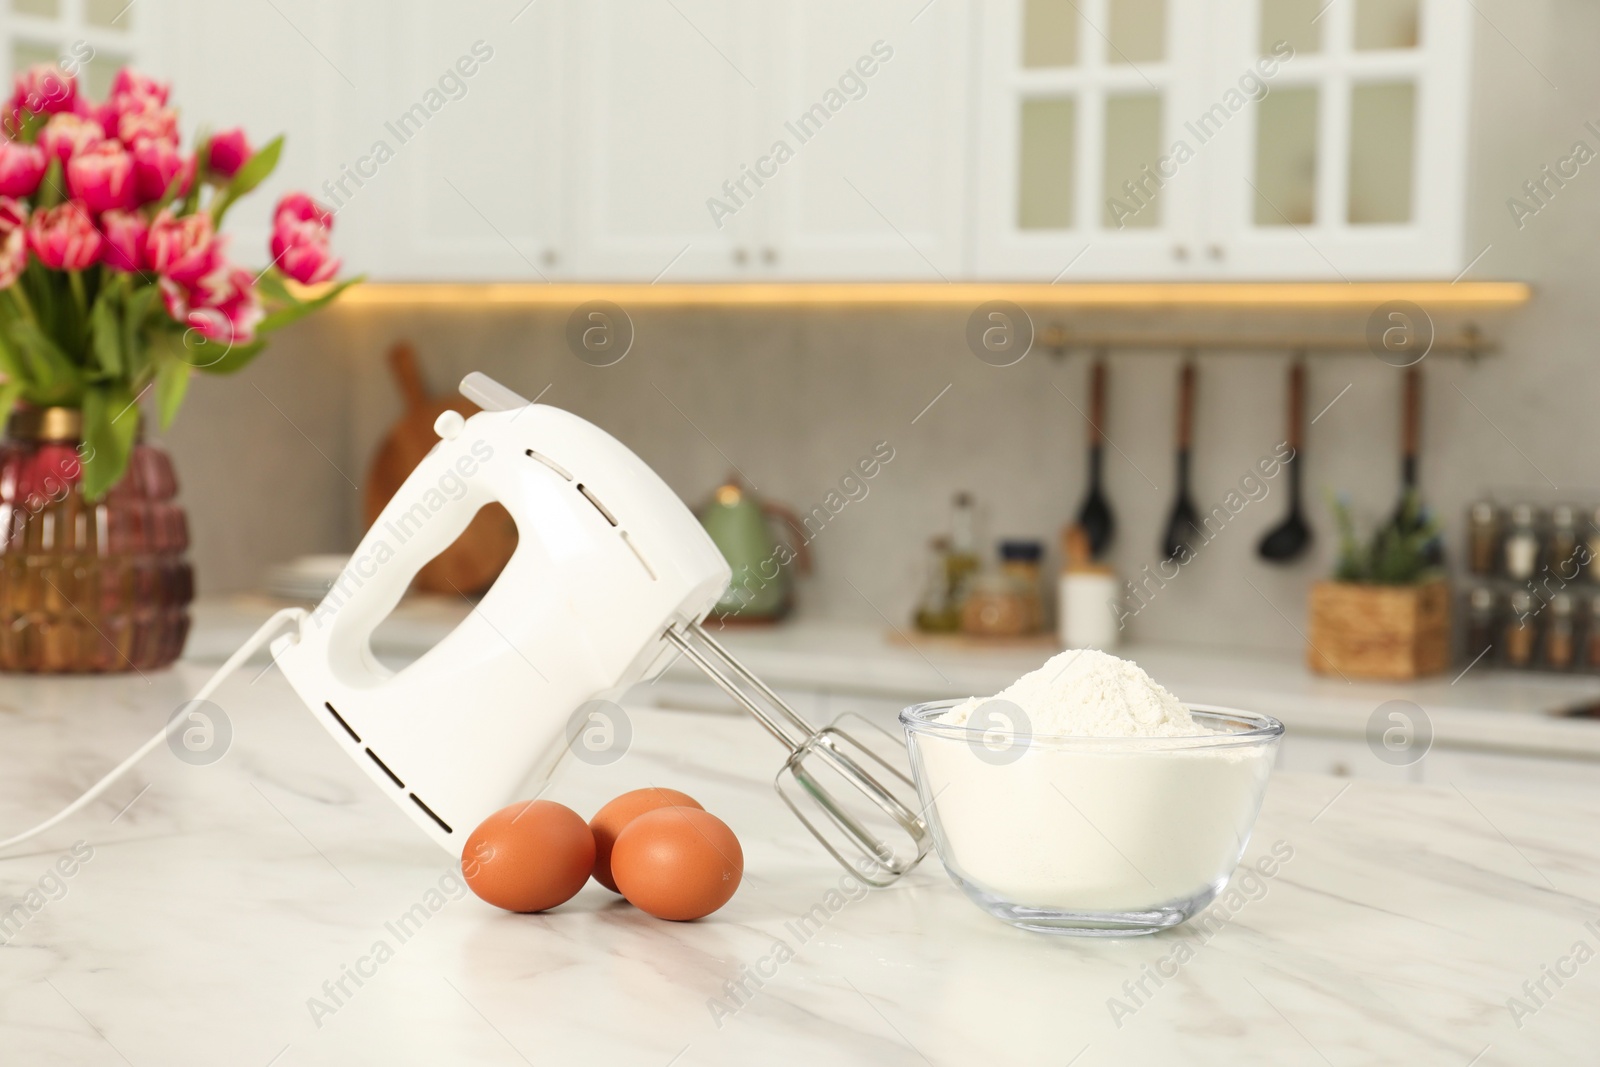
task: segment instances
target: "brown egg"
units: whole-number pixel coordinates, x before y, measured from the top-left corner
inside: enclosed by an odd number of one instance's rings
[[[596,881],[613,892],[619,892],[612,873],[611,857],[614,844],[618,836],[629,823],[646,812],[669,806],[680,806],[702,810],[702,805],[684,793],[670,789],[652,786],[624,793],[603,806],[588,824],[595,840],[596,854],[593,875]]]
[[[616,840],[612,856],[612,872],[621,892],[629,902],[657,918],[682,921],[700,918],[717,910],[732,897],[742,878],[743,854],[736,836],[724,822],[702,810],[684,807],[663,807],[639,816],[630,822]]]
[[[538,912],[566,902],[582,888],[594,867],[595,840],[579,814],[552,801],[536,800],[509,805],[488,817],[469,835],[462,853],[462,869],[468,886],[486,903],[514,912]]]

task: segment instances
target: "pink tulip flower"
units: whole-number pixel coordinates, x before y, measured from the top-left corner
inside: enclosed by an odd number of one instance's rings
[[[82,270],[94,264],[100,257],[104,242],[86,206],[79,201],[68,201],[54,207],[34,212],[28,222],[28,243],[33,252],[46,268],[54,270]]]
[[[139,202],[146,203],[160,200],[176,182],[176,195],[181,196],[188,192],[195,173],[195,158],[181,153],[173,143],[164,140],[146,139],[138,142],[133,150],[135,189]]]
[[[202,212],[179,218],[164,210],[150,224],[146,242],[146,261],[149,269],[185,288],[201,285],[202,280],[222,266],[223,252],[222,242],[215,236],[209,214]]]
[[[209,147],[208,167],[211,172],[225,179],[233,178],[254,153],[242,127],[217,133],[211,139]]]
[[[18,200],[8,197],[0,197],[0,290],[13,285],[26,267],[28,258],[27,233],[27,207]]]
[[[315,284],[331,280],[338,272],[342,262],[331,254],[328,228],[313,221],[298,222],[287,216],[280,218],[274,229],[270,246],[274,263],[285,275],[302,284]]]
[[[303,192],[293,192],[285,195],[279,202],[274,211],[274,226],[280,225],[286,216],[298,222],[314,221],[325,228],[331,228],[333,221],[333,213]]]
[[[82,201],[90,211],[97,214],[106,210],[133,207],[135,202],[134,158],[123,146],[114,142],[104,141],[74,155],[66,167],[67,186],[71,196]]]
[[[0,197],[30,197],[37,188],[47,166],[47,158],[44,150],[35,145],[24,144],[0,137]]]
[[[37,114],[53,114],[74,111],[78,97],[78,87],[75,77],[51,63],[40,63],[16,74],[12,106]]]
[[[254,340],[256,328],[265,315],[251,272],[230,264],[220,274],[219,283],[203,303],[197,303],[190,307],[184,321],[205,340],[229,345],[247,344]]]
[[[143,140],[151,139],[167,141],[175,145],[179,139],[176,111],[162,105],[153,97],[125,97],[111,101],[117,109],[116,137],[126,145],[132,146]]]
[[[171,85],[142,74],[131,68],[124,67],[118,71],[113,80],[109,96],[113,99],[125,97],[140,97],[153,99],[163,107],[168,102]]]
[[[52,117],[40,132],[38,144],[48,156],[59,160],[65,165],[77,154],[106,140],[105,133],[96,121],[74,114],[59,114]]]
[[[130,273],[148,270],[147,240],[150,226],[138,211],[111,210],[101,214],[100,227],[105,242],[103,261],[110,269]]]

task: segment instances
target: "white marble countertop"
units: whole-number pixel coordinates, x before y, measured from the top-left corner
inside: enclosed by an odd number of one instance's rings
[[[1600,676],[1513,672],[1479,664],[1467,671],[1409,683],[1354,681],[1312,675],[1297,655],[1168,646],[1131,646],[1120,650],[1187,702],[1235,707],[1275,715],[1296,733],[1361,738],[1373,710],[1388,700],[1406,700],[1424,709],[1432,724],[1435,744],[1446,747],[1600,760],[1600,720],[1559,718],[1553,712],[1600,701]],[[985,650],[937,644],[915,647],[893,638],[887,628],[821,621],[802,621],[772,628],[725,629],[718,636],[768,684],[886,698],[905,704],[944,697],[993,694],[1042,662],[1051,649]],[[382,652],[412,656],[430,647],[465,615],[466,604],[450,599],[418,597],[406,601],[380,630],[374,644]],[[203,603],[197,611],[198,626],[187,655],[198,660],[221,660],[282,602],[241,598]],[[703,682],[704,677],[682,660],[667,672],[668,680]]]
[[[451,864],[333,744],[276,672],[240,674],[216,695],[234,734],[224,757],[207,767],[184,764],[163,748],[79,816],[1,859],[0,1060],[7,1064],[293,1067],[322,1064],[849,1064],[1444,1064],[1452,1067],[1593,1062],[1600,1024],[1593,1007],[1600,977],[1600,803],[1275,775],[1246,862],[1291,848],[1272,878],[1242,878],[1227,922],[1207,937],[1188,927],[1145,938],[1097,942],[1022,933],[981,914],[948,881],[934,858],[892,890],[843,896],[839,872],[770,791],[779,751],[755,724],[731,716],[635,710],[631,751],[604,768],[568,761],[547,794],[587,815],[616,793],[652,782],[689,791],[739,833],[747,859],[745,885],[723,911],[691,925],[653,921],[594,885],[545,916],[512,916],[449,893]],[[147,678],[7,679],[0,695],[0,827],[20,828],[55,810],[156,729],[211,668],[189,663]],[[829,920],[805,939],[790,924],[821,902]],[[382,942],[389,948],[358,985],[343,976]],[[402,942],[391,924],[419,903],[428,914]],[[311,1002],[343,979],[348,993],[317,1019]],[[737,1004],[727,992],[751,967],[767,973]]]

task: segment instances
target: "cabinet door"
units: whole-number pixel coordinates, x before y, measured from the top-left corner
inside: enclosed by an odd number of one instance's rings
[[[77,77],[82,91],[95,100],[104,100],[115,72],[123,66],[148,64],[150,43],[159,30],[149,12],[134,12],[129,5],[102,0],[5,0],[5,17],[0,23],[0,84],[8,97],[16,74],[36,64],[53,64]]]
[[[755,203],[759,221],[757,270],[768,275],[798,278],[881,278],[937,281],[958,279],[964,271],[968,156],[966,150],[971,39],[970,10],[962,0],[944,0],[921,9],[902,0],[785,0],[769,11],[767,76],[773,83],[758,125],[763,151]]]
[[[739,194],[733,182],[764,153],[771,134],[754,132],[764,84],[773,76],[758,63],[757,35],[770,4],[736,0],[588,0],[573,11],[577,32],[569,51],[575,71],[573,210],[573,272],[582,277],[644,281],[731,277],[748,271],[755,199]]]
[[[1220,130],[1206,147],[1217,163],[1208,221],[1208,241],[1220,250],[1215,272],[1224,276],[1326,278],[1453,277],[1465,263],[1462,246],[1466,152],[1466,100],[1472,7],[1443,0],[1224,0],[1221,24],[1233,29],[1222,43],[1211,95],[1223,110],[1211,112]],[[1228,90],[1239,96],[1240,78],[1276,50],[1281,57],[1262,97],[1229,111]]]
[[[1203,175],[1183,141],[1182,121],[1191,110],[1208,63],[1206,5],[1165,0],[1008,0],[995,5],[983,28],[980,110],[974,148],[978,169],[976,269],[984,277],[1068,280],[1101,277],[1188,278],[1204,268],[1196,253],[1196,217],[1203,198]]]
[[[360,114],[362,159],[384,151],[386,162],[363,164],[364,181],[351,206],[387,218],[383,260],[371,269],[383,278],[539,281],[560,276],[564,269],[563,166],[568,154],[562,117],[567,6],[557,0],[500,0],[483,4],[443,5],[422,0],[390,1],[385,17],[367,20],[367,33],[387,36],[380,67],[371,73],[375,91],[364,94]]]

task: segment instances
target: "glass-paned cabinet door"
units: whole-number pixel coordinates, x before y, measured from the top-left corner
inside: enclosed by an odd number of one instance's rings
[[[117,69],[139,61],[147,17],[126,0],[0,0],[0,85],[8,96],[17,73],[38,64],[50,64],[76,76],[82,90],[95,100],[104,99]]]
[[[975,149],[980,171],[975,269],[981,276],[1061,280],[1107,277],[1192,276],[1203,258],[1195,242],[1195,218],[1204,183],[1191,147],[1183,144],[1182,125],[1203,64],[1204,5],[1182,0],[1006,0],[984,7],[982,77]]]
[[[1204,241],[1219,252],[1214,268],[1221,276],[1334,278],[1454,277],[1468,259],[1462,246],[1468,74],[1471,8],[1447,0],[1226,0],[1218,24],[1232,28],[1212,90],[1219,99],[1239,80],[1231,75],[1254,69],[1258,86],[1214,143],[1216,163]]]

